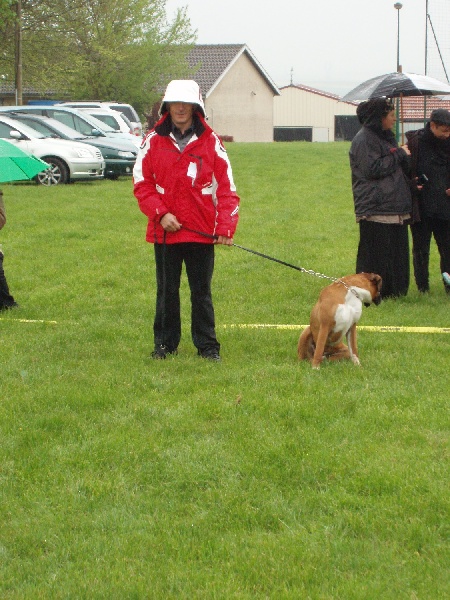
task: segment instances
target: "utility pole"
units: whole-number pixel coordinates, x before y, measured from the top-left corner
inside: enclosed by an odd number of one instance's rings
[[[17,0],[16,5],[15,41],[15,87],[16,105],[23,105],[22,86],[22,0]]]
[[[402,67],[400,64],[400,11],[403,5],[399,2],[397,2],[393,5],[397,12],[397,73],[402,73]],[[400,104],[399,105],[399,100],[397,97],[396,106],[396,112],[397,116],[396,121],[395,134],[398,142],[400,136],[399,134],[400,126],[399,120],[401,116],[399,108]]]
[[[428,0],[426,0],[425,15],[425,65],[424,74],[427,75],[428,73],[428,21],[429,15],[428,8],[429,4]],[[427,97],[425,94],[424,99],[424,105],[423,120],[424,128],[427,122]]]

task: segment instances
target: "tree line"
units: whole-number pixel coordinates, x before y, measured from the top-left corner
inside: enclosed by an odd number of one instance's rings
[[[19,30],[21,38],[21,78],[24,88],[33,88],[39,95],[46,96],[50,91],[53,96],[75,100],[116,100],[133,104],[141,114],[146,113],[161,96],[169,79],[193,76],[185,59],[196,40],[196,32],[192,30],[186,7],[178,9],[170,21],[166,13],[166,0],[51,0],[0,0],[0,84],[15,85],[18,59],[17,42]]]

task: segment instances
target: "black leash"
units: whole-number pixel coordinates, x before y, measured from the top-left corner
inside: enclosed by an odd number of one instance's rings
[[[299,271],[322,278],[328,279],[334,282],[339,280],[337,278],[333,278],[328,276],[303,267],[294,265],[290,263],[286,262],[263,253],[253,250],[237,244],[233,243],[232,246],[261,257],[265,259],[269,260]],[[191,229],[187,227],[183,226],[184,229],[190,232],[195,233],[204,237],[211,239],[217,240],[219,236]],[[343,281],[342,283],[346,286],[346,285]]]

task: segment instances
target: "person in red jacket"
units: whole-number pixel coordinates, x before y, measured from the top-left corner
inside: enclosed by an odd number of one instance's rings
[[[220,345],[216,337],[211,285],[214,267],[215,243],[231,246],[238,221],[239,199],[233,179],[231,166],[225,149],[219,137],[206,122],[204,104],[198,84],[191,80],[173,80],[168,84],[160,109],[161,118],[143,140],[133,171],[134,192],[140,209],[148,218],[146,240],[154,245],[157,291],[154,324],[154,359],[164,359],[169,354],[177,354],[181,336],[180,296],[179,292],[182,267],[184,262],[191,294],[191,332],[193,342],[200,357],[216,361],[220,361]]]

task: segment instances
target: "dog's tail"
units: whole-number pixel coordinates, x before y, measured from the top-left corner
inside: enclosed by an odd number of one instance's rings
[[[298,360],[307,360],[312,361],[314,354],[315,350],[315,346],[311,330],[309,325],[304,330],[300,336],[298,344]]]

